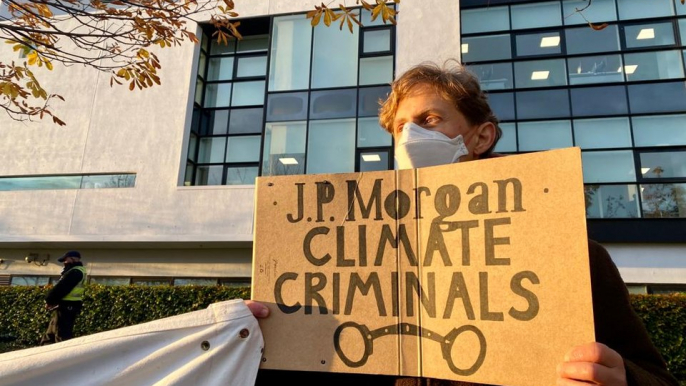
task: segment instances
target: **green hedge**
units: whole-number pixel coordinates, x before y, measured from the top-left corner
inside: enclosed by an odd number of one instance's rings
[[[177,287],[167,286],[154,287],[138,286],[113,286],[89,285],[86,289],[83,311],[78,318],[75,327],[75,336],[81,336],[132,325],[206,308],[211,303],[238,298],[249,299],[250,289],[215,286],[181,286]],[[44,308],[47,289],[35,287],[0,287],[0,352],[35,346],[47,327],[50,315]]]
[[[84,309],[77,322],[75,329],[75,336],[91,334],[122,327],[205,308],[211,303],[231,299],[249,297],[249,288],[233,288],[214,286],[155,287],[135,286],[122,286],[112,287],[96,285],[89,285],[84,300]],[[631,295],[632,303],[638,314],[644,322],[653,341],[664,357],[670,370],[682,383],[686,381],[686,295]],[[47,289],[34,287],[0,287],[0,352],[35,346],[47,326],[49,315],[44,309],[44,297]]]

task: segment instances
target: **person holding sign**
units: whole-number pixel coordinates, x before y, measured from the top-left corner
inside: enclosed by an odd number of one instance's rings
[[[423,64],[410,69],[393,82],[391,93],[380,109],[380,124],[395,137],[396,169],[411,169],[499,157],[492,152],[502,133],[476,77],[461,66],[441,68],[433,64]],[[557,386],[593,384],[612,386],[656,385],[679,385],[668,372],[664,362],[650,340],[644,327],[631,307],[626,288],[607,251],[597,243],[589,241],[589,252],[596,341],[571,348],[557,367]],[[351,385],[467,385],[471,383],[431,379],[372,375],[262,370],[258,373],[257,384],[266,385],[295,382],[299,384]],[[247,302],[256,317],[267,317],[269,310],[258,302]],[[508,372],[507,364],[502,364],[503,372]]]

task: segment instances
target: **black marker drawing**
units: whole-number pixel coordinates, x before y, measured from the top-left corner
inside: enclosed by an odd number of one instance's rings
[[[373,352],[373,343],[374,339],[389,335],[408,335],[417,336],[435,341],[441,343],[442,354],[452,372],[458,375],[467,376],[475,373],[481,366],[485,359],[487,347],[485,336],[476,326],[470,325],[466,325],[454,329],[444,336],[423,328],[419,326],[407,323],[394,324],[389,326],[370,331],[367,326],[350,321],[342,324],[335,330],[333,338],[335,350],[339,357],[347,366],[355,368],[362,366],[366,363],[369,357]],[[459,335],[466,331],[470,331],[474,333],[479,340],[480,351],[476,360],[472,366],[466,369],[458,368],[454,363],[452,356],[452,348]],[[362,357],[359,361],[354,361],[345,355],[340,346],[340,339],[342,331],[347,328],[353,328],[358,330],[364,341],[364,353]]]

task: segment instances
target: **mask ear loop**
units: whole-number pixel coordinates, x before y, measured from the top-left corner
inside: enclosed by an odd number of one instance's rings
[[[451,162],[451,163],[455,163],[459,161],[459,158],[465,155],[466,155],[470,154],[464,142],[464,138],[460,136],[459,142],[458,144],[458,148]]]

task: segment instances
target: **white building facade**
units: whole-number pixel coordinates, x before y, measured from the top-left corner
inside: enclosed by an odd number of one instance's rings
[[[0,115],[0,285],[44,285],[60,273],[57,257],[66,250],[81,250],[91,283],[110,284],[210,284],[239,285],[250,282],[255,176],[262,175],[367,171],[393,168],[392,141],[377,123],[378,99],[386,95],[393,76],[422,61],[442,62],[459,57],[479,76],[506,133],[497,151],[511,154],[570,146],[582,147],[587,188],[589,235],[608,247],[626,282],[638,291],[680,290],[686,286],[686,154],[686,96],[682,42],[686,42],[686,10],[667,0],[656,13],[643,12],[645,1],[596,0],[585,16],[610,25],[591,40],[583,40],[589,28],[567,14],[582,1],[405,1],[395,7],[400,12],[397,27],[370,20],[368,11],[361,15],[364,26],[353,31],[311,26],[304,14],[315,6],[311,1],[236,0],[244,39],[226,46],[210,43],[211,26],[196,25],[203,44],[156,50],[162,64],[161,85],[139,92],[109,85],[109,76],[84,68],[54,66],[52,73],[40,72],[43,87],[66,98],[66,102],[53,103],[53,109],[68,125],[62,128],[49,122],[21,123]],[[9,45],[0,48],[0,62],[20,61]],[[653,30],[653,43],[637,38],[642,30]]]

